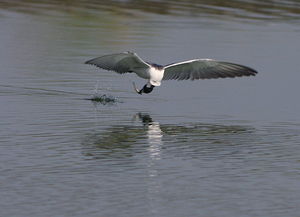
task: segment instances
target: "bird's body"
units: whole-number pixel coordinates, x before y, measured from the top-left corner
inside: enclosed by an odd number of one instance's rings
[[[164,73],[164,69],[162,68],[157,68],[153,65],[150,65],[152,66],[148,69],[148,73],[149,77],[146,79],[149,79],[149,83],[154,86],[160,86],[161,84],[161,82],[163,78]]]
[[[162,80],[192,80],[205,79],[233,77],[249,76],[253,76],[257,74],[255,70],[251,68],[233,63],[223,62],[210,59],[197,59],[165,65],[165,66],[160,65],[143,61],[137,54],[130,52],[125,52],[123,53],[113,54],[100,57],[87,61],[86,64],[91,64],[103,69],[114,71],[121,74],[134,72],[140,77],[148,80],[148,83],[140,90],[137,89],[134,84],[135,89],[139,94],[146,93],[150,93],[154,87],[161,85]]]

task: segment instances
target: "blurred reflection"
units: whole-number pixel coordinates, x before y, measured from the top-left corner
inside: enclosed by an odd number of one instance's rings
[[[160,127],[160,126],[159,122],[153,122],[152,119],[149,114],[137,113],[134,118],[136,119],[137,118],[142,121],[142,122],[146,128],[147,135],[148,139],[149,146],[148,150],[152,159],[160,159],[161,152],[161,148],[163,143],[162,141],[163,133]]]
[[[121,0],[117,1],[103,0],[101,2],[94,0],[74,0],[71,5],[69,0],[47,0],[43,1],[33,0],[27,1],[29,0],[2,0],[0,3],[0,8],[4,9],[30,13],[49,13],[49,11],[64,11],[70,13],[82,13],[82,9],[90,10],[92,12],[106,11],[125,16],[137,16],[137,11],[157,14],[189,16],[193,17],[198,16],[204,17],[203,16],[215,17],[223,16],[227,17],[259,20],[282,19],[299,19],[300,9],[299,1],[295,0],[262,1],[256,0],[251,0],[247,1],[243,0],[228,1],[210,0],[164,0],[159,1],[147,0]]]
[[[134,123],[126,125],[118,125],[112,126],[100,132],[93,133],[87,136],[83,142],[85,155],[95,158],[126,158],[134,156],[138,153],[142,153],[148,155],[151,159],[149,165],[155,161],[161,159],[163,153],[167,150],[168,154],[181,155],[184,157],[193,157],[201,155],[208,156],[208,155],[218,157],[225,154],[231,155],[240,152],[239,147],[249,147],[258,139],[253,128],[245,126],[233,125],[210,124],[196,123],[188,123],[180,125],[162,125],[158,122],[153,120],[149,114],[142,113],[138,113],[133,116]]]
[[[125,157],[132,156],[134,152],[138,152],[141,147],[144,147],[145,143],[147,146],[146,148],[149,152],[149,156],[154,159],[159,159],[160,155],[161,145],[163,144],[162,139],[163,135],[158,122],[153,122],[149,114],[136,113],[133,117],[134,122],[137,122],[142,123],[142,126],[134,126],[134,123],[131,125],[121,125],[113,126],[105,130],[99,134],[98,132],[87,136],[83,143],[92,149],[93,153],[87,153],[86,155],[98,157],[100,154],[102,158],[104,156],[115,157]],[[138,147],[134,146],[138,144]]]

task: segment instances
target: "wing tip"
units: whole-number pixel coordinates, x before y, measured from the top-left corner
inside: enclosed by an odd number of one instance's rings
[[[91,64],[91,60],[88,60],[83,63],[85,64]]]
[[[90,59],[92,60],[88,60],[83,63],[86,64],[94,66],[98,68],[102,68],[102,69],[104,68],[98,65],[94,62],[92,61],[95,59]]]
[[[234,63],[226,62],[220,62],[226,65],[231,65],[235,67],[239,67],[236,69],[241,72],[239,74],[235,74],[232,78],[236,77],[251,76],[256,76],[258,73],[258,71],[252,68],[247,66]]]
[[[248,75],[246,76],[256,76],[258,73],[259,72],[253,69],[248,67],[248,71],[247,69]]]
[[[96,65],[93,61],[99,57],[91,59],[90,59],[84,62],[84,64]]]

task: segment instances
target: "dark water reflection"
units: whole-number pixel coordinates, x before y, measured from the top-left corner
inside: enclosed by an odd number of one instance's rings
[[[107,158],[107,159],[132,156],[138,153],[144,148],[152,150],[149,154],[152,156],[161,156],[161,152],[168,152],[168,154],[181,155],[186,158],[192,158],[200,155],[207,156],[220,151],[222,156],[225,152],[230,156],[242,146],[246,145],[250,146],[255,142],[253,138],[257,137],[253,128],[244,126],[232,125],[227,126],[218,124],[189,123],[182,125],[162,125],[157,122],[153,121],[149,114],[141,113],[137,113],[133,119],[139,119],[143,125],[117,125],[93,134],[87,136],[83,143],[86,148],[85,155],[100,159]],[[187,145],[182,146],[183,143]]]

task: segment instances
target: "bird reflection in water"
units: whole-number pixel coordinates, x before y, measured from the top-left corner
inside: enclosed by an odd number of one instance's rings
[[[179,155],[185,158],[192,158],[202,156],[209,159],[218,158],[222,155],[227,154],[231,157],[241,152],[242,148],[248,144],[252,144],[255,139],[255,129],[249,126],[237,125],[230,125],[203,123],[184,123],[179,125],[165,124],[161,124],[151,118],[149,114],[145,113],[137,113],[132,117],[132,122],[128,121],[127,124],[117,124],[91,134],[87,135],[83,142],[85,155],[93,158],[104,159],[124,159],[133,160],[140,159],[154,161],[162,159],[164,153],[168,155]]]
[[[163,132],[161,129],[159,122],[153,121],[149,114],[137,113],[133,118],[142,121],[147,133],[147,138],[149,146],[147,149],[150,157],[147,162],[147,172],[149,178],[147,184],[147,197],[149,198],[150,204],[149,202],[150,209],[153,215],[157,215],[158,211],[157,212],[158,203],[157,198],[158,198],[162,188],[161,184],[157,178],[159,175],[158,169],[159,167],[159,163],[161,159],[161,150],[163,143]]]
[[[137,113],[132,117],[133,123],[126,125],[114,125],[106,129],[99,134],[99,132],[94,133],[87,135],[83,142],[85,155],[90,157],[103,159],[106,158],[126,158],[132,156],[136,153],[144,152],[145,147],[151,159],[160,159],[161,155],[161,148],[163,143],[162,139],[163,137],[163,133],[158,122],[153,121],[149,114],[143,113]]]
[[[163,144],[162,137],[163,137],[163,133],[160,127],[160,126],[159,122],[154,122],[150,116],[149,114],[148,114],[139,113],[134,116],[134,119],[138,119],[142,121],[143,124],[146,129],[148,144],[149,142],[149,146],[148,150],[150,154],[150,157],[153,159],[159,160],[161,156],[161,148]]]

